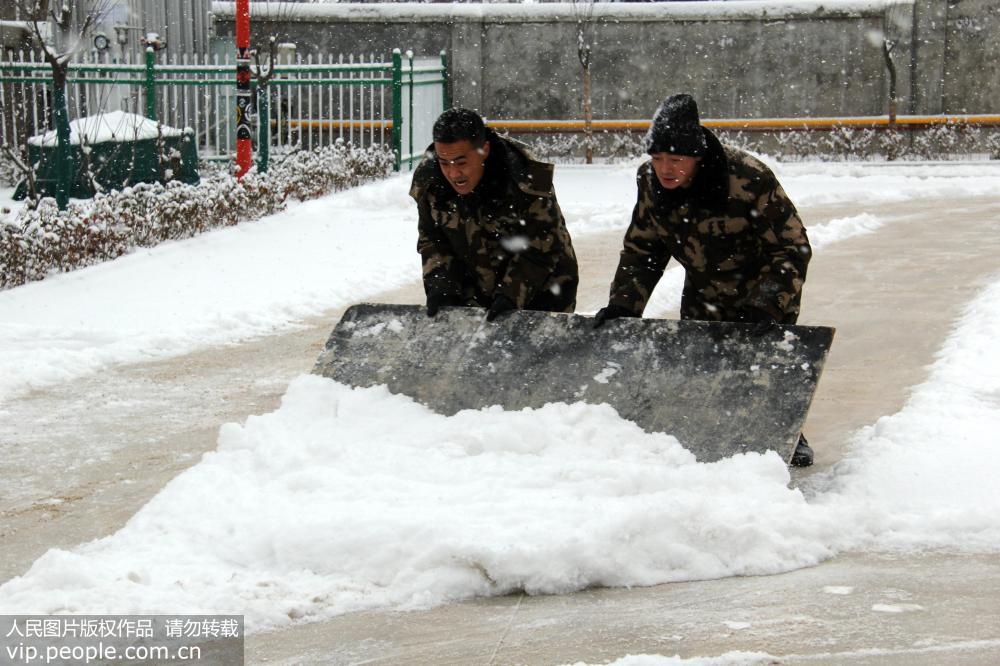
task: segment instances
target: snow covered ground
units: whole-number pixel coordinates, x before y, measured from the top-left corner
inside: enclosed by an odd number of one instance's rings
[[[605,407],[575,404],[514,413],[492,409],[444,418],[382,389],[355,390],[309,375],[293,381],[278,411],[221,427],[218,450],[175,479],[118,533],[72,550],[47,552],[25,575],[0,586],[0,612],[241,612],[254,630],[377,606],[410,608],[515,590],[565,592],[598,585],[618,586],[788,571],[851,551],[911,552],[929,549],[985,553],[1000,552],[999,461],[981,453],[1000,427],[1000,280],[969,303],[925,384],[916,389],[906,407],[858,434],[847,457],[801,490],[788,488],[788,471],[776,455],[748,456],[700,465],[668,435],[643,433]],[[414,213],[402,177],[297,206],[274,218],[176,243],[0,294],[0,401],[33,386],[69,380],[113,363],[163,356],[294,326],[301,318],[413,279],[416,272]],[[980,165],[782,165],[778,175],[798,205],[854,202],[858,213],[809,230],[818,247],[901,221],[865,214],[865,203],[993,193],[1000,184],[1000,170]],[[625,227],[634,194],[633,167],[560,167],[556,175],[560,200],[574,236]],[[678,272],[674,270],[656,296],[659,312],[676,307]]]

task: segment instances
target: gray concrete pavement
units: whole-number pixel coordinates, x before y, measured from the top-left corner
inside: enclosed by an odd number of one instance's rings
[[[720,655],[731,651],[770,653],[779,659],[772,663],[1000,664],[997,599],[1000,565],[995,557],[926,556],[901,558],[855,555],[779,576],[734,578],[631,589],[593,589],[571,595],[544,597],[514,596],[476,600],[423,612],[351,614],[331,621],[251,637],[248,642],[248,663],[291,664],[433,664],[437,665],[606,663],[631,653],[687,657]],[[874,610],[881,605],[910,608],[898,614]],[[829,587],[852,588],[848,594],[824,592]]]
[[[595,590],[559,597],[507,597],[456,604],[421,612],[356,614],[250,637],[247,646],[249,663],[452,663],[551,664],[582,660],[599,662],[641,652],[688,656],[752,649],[780,656],[783,663],[1000,663],[1000,565],[996,558],[938,554],[891,557],[855,554],[813,568],[776,576],[686,583],[631,590]],[[153,363],[119,367],[84,380],[36,392],[3,406],[0,431],[5,493],[0,499],[0,581],[18,575],[49,547],[67,547],[114,532],[169,480],[214,447],[219,424],[274,409],[289,380],[310,368],[339,313],[334,310],[291,333]],[[906,216],[875,234],[834,244],[814,257],[807,284],[802,323],[834,325],[839,331],[806,427],[817,452],[817,466],[794,475],[801,485],[840,458],[851,432],[901,408],[910,387],[920,382],[956,315],[983,281],[997,271],[1000,246],[1000,201],[984,198],[961,202],[937,201],[863,207],[876,216]],[[578,309],[591,312],[604,304],[622,234],[616,232],[576,240],[583,278]],[[802,210],[807,225],[863,211],[847,205]],[[422,301],[418,282],[373,300],[409,303]],[[903,614],[878,613],[871,606],[892,602],[921,607]],[[851,595],[832,595],[823,587],[853,587]]]

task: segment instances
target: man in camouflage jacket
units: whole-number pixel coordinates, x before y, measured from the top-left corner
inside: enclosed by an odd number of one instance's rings
[[[799,313],[802,289],[812,252],[804,227],[794,207],[769,167],[747,153],[721,144],[712,132],[700,125],[696,103],[689,95],[670,96],[659,108],[645,140],[651,159],[640,166],[637,173],[638,197],[611,288],[608,306],[596,313],[595,328],[610,319],[626,316],[640,317],[671,256],[683,266],[686,273],[680,312],[682,319],[751,322],[759,334],[779,323],[794,324]],[[792,464],[807,465],[812,462],[812,451],[802,437]]]
[[[721,144],[711,132],[698,124],[696,105],[689,95],[674,95],[660,108],[647,139],[648,150],[654,157],[640,166],[637,173],[638,197],[610,293],[609,307],[616,308],[618,316],[640,316],[671,257],[675,258],[686,270],[681,309],[681,319],[795,323],[799,312],[802,288],[812,248],[795,208],[769,168],[748,153]],[[690,173],[667,174],[665,185],[656,171],[669,172],[670,165],[657,166],[657,160],[667,161],[683,156],[694,162]]]
[[[578,277],[577,258],[552,186],[553,165],[535,161],[524,148],[486,128],[478,114],[466,109],[449,109],[434,124],[434,142],[427,155],[414,172],[410,194],[416,200],[419,214],[418,250],[423,260],[423,275],[428,315],[433,317],[442,305],[464,305],[488,307],[488,320],[514,308],[566,312],[574,311]]]

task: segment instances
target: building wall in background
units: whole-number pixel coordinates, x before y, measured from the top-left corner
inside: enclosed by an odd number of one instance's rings
[[[965,0],[945,4],[944,64],[942,99],[942,107],[949,113],[979,113],[985,110],[1000,111],[1000,2],[996,0]]]
[[[595,118],[646,118],[666,94],[685,90],[697,96],[706,117],[839,116],[877,115],[887,113],[889,79],[882,52],[882,36],[895,41],[899,113],[985,113],[1000,110],[1000,84],[996,73],[1000,44],[987,36],[1000,34],[1000,8],[995,0],[967,0],[950,6],[946,0],[834,0],[798,3],[749,3],[738,9],[734,3],[598,3],[593,22],[593,97]],[[571,4],[535,4],[530,15],[522,6],[501,4],[340,5],[271,3],[252,4],[252,32],[294,42],[300,54],[373,53],[385,57],[395,46],[424,55],[446,50],[453,67],[453,102],[477,108],[490,118],[578,118],[582,116],[581,71],[576,52],[576,28]],[[234,2],[213,2],[215,37],[227,45],[232,41]]]

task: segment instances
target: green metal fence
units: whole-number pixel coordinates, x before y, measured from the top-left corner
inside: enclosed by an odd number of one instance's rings
[[[428,59],[395,50],[390,61],[376,60],[375,56],[297,56],[294,61],[281,60],[271,72],[254,70],[257,105],[258,140],[256,145],[259,168],[265,169],[272,149],[313,148],[340,140],[360,146],[389,143],[396,156],[396,169],[412,167],[430,140],[430,126],[448,103],[448,63],[445,53]],[[70,120],[115,110],[132,111],[174,127],[191,127],[197,137],[199,152],[207,158],[230,160],[235,151],[235,61],[227,58],[184,58],[162,63],[155,52],[148,50],[142,63],[100,61],[96,59],[70,64],[66,93]],[[55,126],[51,67],[31,54],[18,54],[14,59],[0,62],[0,104],[5,112],[0,127],[0,142],[22,148],[28,136],[42,133]]]

